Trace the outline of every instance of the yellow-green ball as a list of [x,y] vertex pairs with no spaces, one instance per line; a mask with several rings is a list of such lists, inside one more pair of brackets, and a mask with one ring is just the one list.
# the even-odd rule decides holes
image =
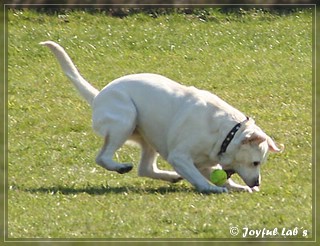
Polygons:
[[218,170],[214,170],[210,175],[210,181],[214,184],[218,186],[220,186],[224,185],[227,180],[227,174],[224,170],[216,169]]

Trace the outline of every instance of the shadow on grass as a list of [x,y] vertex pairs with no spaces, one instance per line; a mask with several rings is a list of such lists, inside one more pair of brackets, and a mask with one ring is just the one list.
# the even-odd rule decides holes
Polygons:
[[55,194],[59,194],[70,195],[75,194],[86,193],[92,195],[120,194],[126,193],[151,194],[157,194],[155,193],[164,194],[180,192],[189,192],[193,190],[190,188],[174,186],[167,187],[159,187],[155,188],[149,187],[135,187],[131,186],[111,187],[97,186],[81,188],[70,187],[60,186],[52,186],[50,187],[28,188],[19,189],[17,186],[16,189],[31,193],[46,193],[54,195]]

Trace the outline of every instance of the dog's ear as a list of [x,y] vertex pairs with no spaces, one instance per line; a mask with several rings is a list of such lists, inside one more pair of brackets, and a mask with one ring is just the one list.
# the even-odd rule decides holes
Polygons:
[[267,138],[267,142],[269,147],[269,151],[272,152],[281,152],[284,150],[284,146],[285,145],[281,144],[280,145],[281,148],[277,147],[277,146],[273,140],[268,136]]
[[267,141],[268,146],[268,150],[271,152],[276,152],[278,153],[283,151],[284,149],[284,145],[280,145],[280,149],[270,137],[263,133],[259,133],[255,132],[250,135],[251,136],[246,136],[244,140],[243,139],[242,144],[255,144],[259,145],[261,143],[265,141]]
[[242,142],[242,144],[256,144],[258,145],[263,142],[267,140],[267,136],[264,134],[262,134],[255,132],[250,135],[245,137],[245,138]]

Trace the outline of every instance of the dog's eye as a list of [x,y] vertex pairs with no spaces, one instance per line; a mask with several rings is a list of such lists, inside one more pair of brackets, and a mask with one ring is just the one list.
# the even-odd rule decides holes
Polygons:
[[254,160],[253,165],[256,166],[260,165],[260,162],[259,161],[255,161]]

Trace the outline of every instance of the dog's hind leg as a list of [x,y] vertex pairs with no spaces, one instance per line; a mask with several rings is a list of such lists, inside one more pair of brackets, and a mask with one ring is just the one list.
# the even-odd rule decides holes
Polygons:
[[139,164],[138,171],[138,175],[142,177],[147,177],[155,179],[162,179],[160,180],[168,181],[174,183],[179,181],[183,178],[174,171],[171,171],[161,170],[157,167],[157,163],[156,162],[158,154],[150,145],[143,141],[144,142],[140,142],[142,150],[140,163]]
[[93,108],[93,128],[100,136],[104,136],[104,144],[96,158],[96,163],[108,170],[117,172],[122,174],[130,171],[134,166],[130,163],[119,163],[113,160],[114,155],[117,150],[128,140],[135,130],[137,113],[135,107],[130,97],[124,92],[120,90],[112,89],[114,90],[108,90],[101,92],[97,96],[94,101]]
[[118,148],[120,148],[123,143],[123,142],[118,144],[114,142],[111,140],[109,135],[107,134],[106,138],[105,136],[104,144],[100,152],[97,156],[96,159],[96,163],[108,170],[111,171],[115,171],[121,174],[127,173],[128,172],[132,170],[133,166],[131,163],[118,163],[114,161],[113,160],[113,156],[115,152]]

